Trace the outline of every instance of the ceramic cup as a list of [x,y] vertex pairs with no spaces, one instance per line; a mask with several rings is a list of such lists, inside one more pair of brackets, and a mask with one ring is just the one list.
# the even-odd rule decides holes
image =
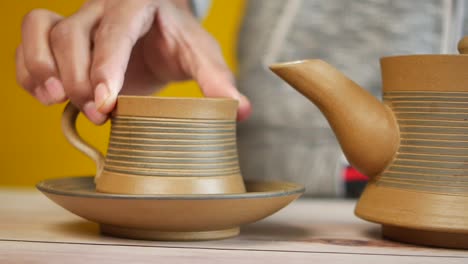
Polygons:
[[237,101],[230,99],[200,98],[175,98],[140,96],[119,96],[116,107],[111,115],[111,129],[109,143],[106,157],[79,137],[74,123],[80,111],[71,103],[66,106],[62,119],[62,129],[69,142],[76,148],[94,160],[97,166],[95,181],[97,192],[121,194],[229,194],[246,192],[238,164],[236,137],[236,125]]

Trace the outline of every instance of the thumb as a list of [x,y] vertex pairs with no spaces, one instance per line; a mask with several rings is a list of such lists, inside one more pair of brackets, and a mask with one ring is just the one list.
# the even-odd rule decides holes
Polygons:
[[106,12],[101,19],[100,23],[95,32],[94,39],[93,60],[90,72],[91,81],[95,87],[94,98],[97,109],[103,114],[107,114],[111,112],[115,105],[117,97],[123,85],[125,75],[132,51],[138,40],[140,38],[148,32],[153,22],[155,12],[158,7],[157,2],[139,1],[116,1],[115,6]]

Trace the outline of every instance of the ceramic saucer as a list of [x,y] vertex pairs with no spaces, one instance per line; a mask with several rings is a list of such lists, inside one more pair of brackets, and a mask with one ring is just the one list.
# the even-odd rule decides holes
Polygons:
[[114,236],[137,239],[160,240],[203,240],[220,239],[235,236],[239,233],[239,226],[257,221],[273,214],[299,197],[304,191],[304,187],[298,184],[283,182],[246,182],[247,193],[238,194],[179,195],[123,195],[102,193],[96,192],[93,177],[74,177],[59,179],[46,180],[37,184],[37,188],[50,199],[65,209],[83,218],[99,224],[102,233]]

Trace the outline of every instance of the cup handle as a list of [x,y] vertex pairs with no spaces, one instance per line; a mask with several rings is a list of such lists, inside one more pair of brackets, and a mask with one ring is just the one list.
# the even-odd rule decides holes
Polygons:
[[69,143],[77,149],[92,159],[95,163],[97,168],[95,182],[101,174],[104,167],[104,157],[99,150],[89,144],[82,139],[79,135],[76,129],[76,120],[80,111],[79,109],[70,102],[68,102],[66,106],[62,115],[61,121],[62,131]]

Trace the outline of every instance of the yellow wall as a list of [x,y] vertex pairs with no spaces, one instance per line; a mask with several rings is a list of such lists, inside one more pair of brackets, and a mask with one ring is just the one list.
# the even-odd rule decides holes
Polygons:
[[[42,179],[82,175],[92,175],[95,170],[92,161],[70,146],[62,135],[59,123],[63,105],[44,107],[27,94],[15,82],[14,51],[20,40],[20,24],[23,15],[33,8],[47,8],[59,13],[66,15],[70,14],[81,5],[82,0],[21,0],[19,1],[0,1],[0,27],[2,39],[0,43],[0,71],[2,83],[0,90],[0,118],[1,122],[0,137],[0,185],[33,185]],[[237,31],[245,0],[214,0],[209,13],[203,23],[206,29],[214,35],[221,44],[226,59],[231,68],[235,70],[235,48]],[[83,118],[79,118],[78,125],[80,133],[91,143],[104,152],[108,142],[109,124],[97,128]],[[197,85],[192,82],[171,85],[159,94],[165,96],[201,96]]]

